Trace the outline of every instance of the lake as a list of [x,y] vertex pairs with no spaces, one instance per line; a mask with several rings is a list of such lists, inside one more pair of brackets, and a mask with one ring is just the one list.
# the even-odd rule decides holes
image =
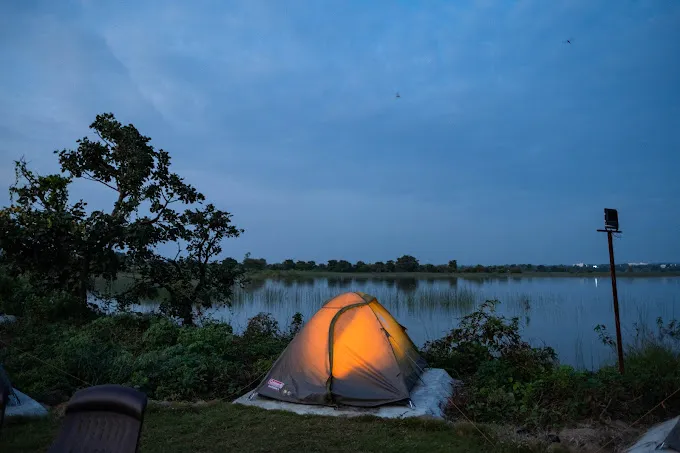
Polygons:
[[[479,279],[423,279],[335,278],[256,279],[247,289],[237,291],[231,308],[217,307],[207,312],[214,318],[231,323],[237,332],[245,328],[248,319],[261,312],[271,312],[283,328],[287,327],[293,315],[299,311],[307,321],[329,298],[346,291],[362,291],[375,296],[406,328],[417,346],[441,337],[457,324],[459,318],[473,311],[486,299],[499,299],[498,313],[510,317],[516,316],[520,318],[524,338],[536,345],[544,344],[555,348],[562,363],[592,369],[617,359],[610,348],[602,344],[593,329],[597,324],[605,324],[613,337],[615,332],[610,278],[597,277],[571,278],[527,277]],[[680,277],[643,277],[627,278],[617,277],[622,329],[625,344],[635,337],[634,323],[655,328],[656,317],[661,317],[667,322],[680,316]],[[153,309],[156,304],[147,304],[143,310]]]

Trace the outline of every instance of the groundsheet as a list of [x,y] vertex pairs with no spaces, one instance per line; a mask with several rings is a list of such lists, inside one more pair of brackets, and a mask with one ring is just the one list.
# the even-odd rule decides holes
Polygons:
[[386,418],[405,418],[414,417],[443,418],[447,400],[452,395],[456,382],[444,369],[427,369],[421,376],[419,383],[412,389],[411,394],[412,407],[406,404],[387,405],[375,408],[339,407],[338,408],[290,403],[262,397],[255,395],[251,398],[253,391],[249,392],[235,400],[234,403],[258,407],[270,410],[281,410],[293,412],[300,414],[307,414],[331,416],[354,416],[371,415]]

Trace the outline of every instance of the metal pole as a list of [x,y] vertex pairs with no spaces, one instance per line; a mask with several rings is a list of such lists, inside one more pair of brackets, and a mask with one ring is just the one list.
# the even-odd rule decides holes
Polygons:
[[620,323],[619,309],[617,289],[616,278],[613,244],[612,233],[611,231],[607,231],[608,242],[610,261],[610,269],[612,285],[613,300],[616,332],[618,359],[619,371],[622,375],[624,372],[624,361],[622,339]]

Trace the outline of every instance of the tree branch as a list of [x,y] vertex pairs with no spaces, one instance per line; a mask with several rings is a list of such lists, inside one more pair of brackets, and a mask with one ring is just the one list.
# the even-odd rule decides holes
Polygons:
[[[20,161],[22,165],[20,167],[22,176],[31,184],[31,187],[36,187],[37,183],[36,179],[31,176],[33,173],[26,169],[26,163],[23,157]],[[53,209],[48,208],[48,204],[44,197],[44,193],[39,191],[35,194],[38,201],[45,211],[49,210],[54,211]]]
[[178,201],[178,199],[168,199],[163,191],[161,194],[165,202],[165,203],[159,210],[157,214],[154,218],[151,218],[140,220],[140,223],[147,225],[153,224],[157,222],[163,214],[164,210],[167,209],[168,205],[171,203]]
[[94,182],[98,182],[104,185],[117,192],[121,191],[116,187],[109,184],[104,181],[101,180],[94,177],[87,172],[83,171],[83,175],[84,174],[83,178]]
[[195,298],[203,288],[205,286],[207,265],[209,260],[211,256],[211,250],[214,246],[218,239],[217,234],[211,238],[207,237],[201,241],[199,247],[198,258],[202,260],[198,262],[202,263],[199,270],[199,280],[195,288],[193,293]]
[[108,146],[112,148],[114,148],[114,145],[110,142],[102,137],[101,133],[97,130],[95,130],[96,135]]

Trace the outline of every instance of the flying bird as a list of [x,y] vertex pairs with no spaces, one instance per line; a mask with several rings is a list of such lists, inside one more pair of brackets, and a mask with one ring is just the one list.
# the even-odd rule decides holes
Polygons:
[[564,41],[564,43],[571,44],[571,39],[566,39],[568,40]]

